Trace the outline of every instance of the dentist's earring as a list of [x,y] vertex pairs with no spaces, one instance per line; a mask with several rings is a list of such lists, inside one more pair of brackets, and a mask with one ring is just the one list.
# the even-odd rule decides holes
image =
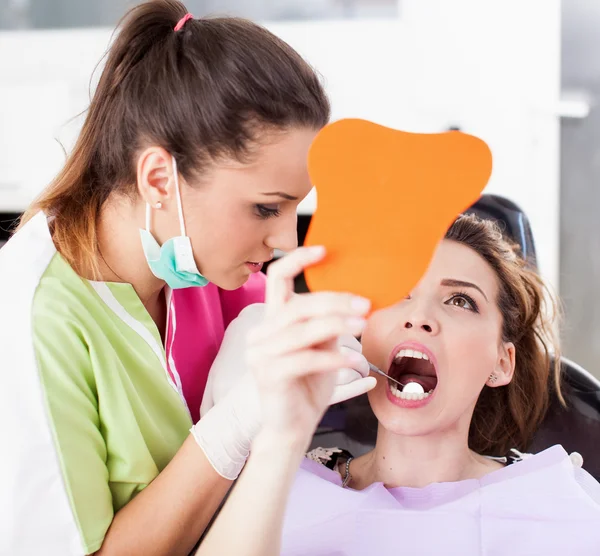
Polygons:
[[158,210],[162,209],[162,203],[160,201],[155,204],[155,209]]
[[497,375],[493,373],[489,376],[488,380],[492,385],[495,384],[498,379]]

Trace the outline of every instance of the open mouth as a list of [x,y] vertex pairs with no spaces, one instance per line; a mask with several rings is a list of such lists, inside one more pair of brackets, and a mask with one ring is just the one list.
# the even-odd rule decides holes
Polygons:
[[437,373],[434,364],[428,354],[417,349],[400,349],[395,355],[387,374],[392,378],[400,382],[405,386],[401,387],[391,381],[388,382],[391,393],[397,398],[404,400],[410,400],[415,401],[424,400],[433,394],[438,382]]

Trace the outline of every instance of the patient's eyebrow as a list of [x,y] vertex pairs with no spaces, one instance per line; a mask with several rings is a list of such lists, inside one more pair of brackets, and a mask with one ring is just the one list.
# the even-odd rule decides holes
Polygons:
[[262,193],[262,195],[269,196],[278,196],[286,200],[293,201],[295,201],[299,199],[297,197],[281,192],[277,191],[275,192],[266,192]]
[[473,288],[479,291],[483,296],[488,303],[489,301],[482,289],[475,284],[465,281],[447,278],[442,280],[441,284],[442,286],[455,287],[469,288]]

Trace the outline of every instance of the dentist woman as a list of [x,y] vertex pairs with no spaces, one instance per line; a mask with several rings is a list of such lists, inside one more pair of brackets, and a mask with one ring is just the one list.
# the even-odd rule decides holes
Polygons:
[[[290,251],[296,248],[296,207],[311,189],[306,163],[308,149],[317,131],[329,121],[329,103],[314,72],[291,47],[258,25],[236,18],[194,19],[178,0],[154,0],[133,8],[125,17],[112,44],[79,137],[61,172],[26,212],[15,235],[0,252],[0,419],[2,426],[0,501],[0,553],[15,556],[42,553],[49,556],[96,554],[189,554],[245,463],[260,420],[260,409],[246,393],[251,386],[240,380],[226,397],[218,393],[245,361],[243,337],[253,323],[252,310],[239,311],[265,297],[261,265],[278,249]],[[334,294],[320,297],[318,307],[299,296],[296,315],[338,339],[358,332],[354,321],[368,311],[368,303]],[[357,344],[350,340],[348,350],[335,349],[323,364],[328,370],[348,369],[333,396],[336,401],[368,391],[375,383]],[[198,412],[204,397],[203,418]]]

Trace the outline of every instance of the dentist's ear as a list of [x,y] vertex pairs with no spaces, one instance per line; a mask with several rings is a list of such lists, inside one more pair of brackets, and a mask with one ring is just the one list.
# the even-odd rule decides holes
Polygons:
[[142,199],[152,207],[156,207],[160,203],[160,207],[166,207],[169,200],[173,197],[174,191],[174,168],[172,156],[162,147],[153,146],[146,149],[139,155],[137,165],[137,185],[138,191]]
[[512,380],[514,373],[516,361],[516,348],[512,342],[503,342],[500,348],[496,367],[489,377],[486,383],[488,386],[493,387],[503,386],[509,384]]

